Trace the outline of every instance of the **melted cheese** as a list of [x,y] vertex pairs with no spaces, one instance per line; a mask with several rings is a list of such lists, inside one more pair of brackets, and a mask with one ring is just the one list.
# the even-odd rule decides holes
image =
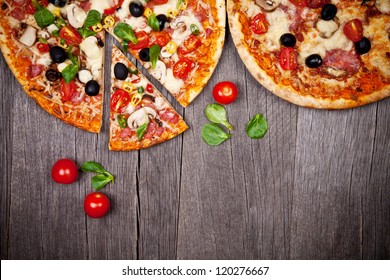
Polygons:
[[166,89],[172,93],[178,93],[183,85],[184,85],[184,81],[180,79],[176,79],[173,75],[173,72],[171,68],[167,69],[166,77],[164,85]]
[[166,3],[161,5],[157,5],[153,7],[153,10],[156,15],[162,14],[167,15],[168,13],[168,11],[177,12],[178,12],[177,5],[178,1],[176,0],[170,0]]
[[100,12],[101,13],[103,13],[105,9],[108,9],[114,6],[114,2],[111,0],[90,0],[91,4],[91,10],[96,10]]
[[98,46],[96,37],[90,36],[83,40],[83,41],[80,45],[81,50],[85,53],[87,59],[86,64],[87,62],[87,67],[90,68],[91,72],[95,79],[100,79],[103,61],[103,56],[102,49]]
[[269,27],[265,41],[266,44],[268,49],[272,51],[280,48],[280,44],[279,41],[282,34],[290,32],[289,31],[289,27],[292,23],[289,19],[287,14],[282,10],[278,9],[273,12],[269,13],[266,13],[266,17],[269,24]]
[[179,21],[183,21],[185,23],[186,27],[185,31],[183,32],[181,28],[175,29],[172,35],[172,39],[179,47],[185,39],[190,35],[192,34],[190,27],[192,23],[193,24],[194,24],[199,28],[200,32],[204,32],[204,29],[202,25],[199,21],[197,17],[191,12],[190,12],[186,15],[182,15],[175,20]]

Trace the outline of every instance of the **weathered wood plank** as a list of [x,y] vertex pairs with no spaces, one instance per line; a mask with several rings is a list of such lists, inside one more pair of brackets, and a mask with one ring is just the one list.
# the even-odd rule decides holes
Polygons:
[[291,233],[291,259],[362,259],[362,219],[361,214],[364,197],[363,189],[369,184],[369,176],[375,131],[375,125],[377,103],[352,110],[336,111],[323,111],[300,108],[298,118],[297,147],[295,171],[295,177],[292,224]]

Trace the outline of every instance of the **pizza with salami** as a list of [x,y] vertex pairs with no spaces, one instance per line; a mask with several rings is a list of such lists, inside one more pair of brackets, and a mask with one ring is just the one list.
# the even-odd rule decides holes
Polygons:
[[230,30],[235,44],[242,59],[253,76],[265,87],[283,99],[302,106],[327,109],[341,109],[361,106],[390,96],[390,0],[350,0],[346,1],[338,0],[228,0],[227,6]]

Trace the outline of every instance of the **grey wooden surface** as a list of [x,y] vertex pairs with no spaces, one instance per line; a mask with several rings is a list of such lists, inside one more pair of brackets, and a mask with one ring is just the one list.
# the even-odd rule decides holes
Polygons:
[[[44,112],[24,93],[1,57],[0,66],[1,117],[0,122],[1,140],[0,159],[1,181],[1,259],[390,259],[390,99],[359,108],[342,111],[323,111],[301,108],[283,101],[266,90],[256,82],[245,68],[234,47],[231,37],[227,35],[222,58],[212,78],[200,96],[185,111],[165,90],[161,91],[183,116],[191,128],[181,136],[147,150],[121,153],[108,151],[108,107],[109,95],[105,96],[105,120],[101,135],[90,134],[67,125]],[[77,182],[68,186],[55,185],[50,178],[50,168],[58,158],[71,157],[79,164],[88,160],[98,161],[116,176],[116,181],[102,190],[111,198],[112,210],[104,219],[89,219],[83,213],[83,199],[91,190],[89,174],[82,174]],[[227,106],[229,118],[235,127],[232,139],[217,147],[210,147],[203,143],[200,136],[201,127],[207,122],[203,112],[205,106],[213,101],[211,93],[213,86],[221,80],[230,80],[238,85],[240,95],[236,102]],[[244,132],[246,123],[256,113],[263,113],[269,121],[269,131],[263,139],[257,141],[249,139]]]

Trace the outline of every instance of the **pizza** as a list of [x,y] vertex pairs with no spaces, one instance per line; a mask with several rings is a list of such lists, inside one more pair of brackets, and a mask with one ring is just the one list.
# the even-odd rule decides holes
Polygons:
[[46,111],[67,123],[88,131],[96,133],[100,131],[102,120],[104,37],[103,30],[95,27],[100,23],[101,15],[91,10],[81,2],[77,5],[66,0],[40,0],[0,0],[0,43],[3,54],[10,68],[26,92],[30,96]]
[[228,0],[227,6],[230,30],[235,44],[242,59],[253,76],[265,87],[283,99],[302,106],[327,109],[341,109],[361,106],[390,96],[390,0],[350,0],[346,1],[338,0]]
[[163,96],[151,83],[126,57],[117,47],[113,46],[112,53],[111,74],[110,125],[110,135],[109,146],[110,150],[115,150],[120,151],[142,149],[166,141],[182,133],[188,128],[181,116],[177,113]]
[[102,0],[100,4],[105,16],[109,16],[113,23],[106,27],[108,32],[121,42],[125,50],[129,50],[148,70],[150,74],[158,80],[177,100],[181,105],[186,106],[201,92],[211,76],[221,55],[225,36],[225,25],[226,17],[225,0],[198,0],[194,1],[182,0],[157,0],[147,1],[121,0],[117,2],[110,0]]

